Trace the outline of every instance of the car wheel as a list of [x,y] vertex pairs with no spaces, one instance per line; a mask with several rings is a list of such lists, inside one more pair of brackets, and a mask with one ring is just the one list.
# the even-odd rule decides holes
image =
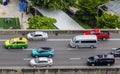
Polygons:
[[94,48],[93,44],[92,46],[91,44],[90,48]]
[[25,49],[25,47],[22,47],[22,49]]
[[50,58],[53,56],[51,55],[47,56]]
[[117,57],[116,53],[115,55],[114,53],[114,57]]
[[11,49],[11,47],[8,47],[8,49]]
[[94,62],[93,64],[92,62],[91,66],[95,66]]
[[35,57],[36,58],[38,58],[37,54]]
[[105,38],[101,39],[105,41],[107,39]]
[[43,41],[47,39],[43,38],[42,38]]
[[109,62],[107,65],[108,66],[110,66]]
[[35,68],[38,66],[34,65],[32,66]]
[[28,40],[32,41],[34,39],[31,38]]
[[77,46],[76,44],[75,48],[79,48],[78,44]]

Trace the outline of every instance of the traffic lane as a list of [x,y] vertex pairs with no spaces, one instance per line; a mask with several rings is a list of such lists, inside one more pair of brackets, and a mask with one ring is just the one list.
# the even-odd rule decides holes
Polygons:
[[[57,34],[59,35],[53,34],[48,34],[48,39],[62,39],[60,38],[65,39],[70,39],[77,35],[83,35],[83,33],[78,33],[80,34]],[[0,39],[10,39],[16,37],[26,37],[26,35],[24,36],[21,34],[9,34],[5,35],[1,34],[0,37]],[[118,33],[110,33],[110,37],[113,38],[120,38],[120,34]]]
[[7,51],[3,52],[0,52],[0,66],[21,66],[28,65],[29,61],[25,61],[24,58],[29,57],[31,57],[32,58],[30,53],[32,52],[30,51],[16,50],[9,50],[6,52]]
[[[93,55],[105,53],[109,51],[109,49],[102,49],[102,50],[98,48],[94,49],[86,48],[79,48],[77,51],[76,48],[74,48],[64,47],[63,45],[68,46],[64,44],[67,44],[67,41],[63,42],[65,41],[60,41],[56,43],[57,42],[53,41],[51,43],[47,43],[50,44],[50,47],[52,43],[52,47],[54,45],[55,45],[54,48],[55,46],[55,51],[56,53],[54,57],[55,59],[54,60],[54,64],[57,65],[73,65],[84,64],[84,63],[86,60],[87,58],[88,57]],[[77,59],[80,55],[80,59],[81,58],[85,59],[85,61],[84,60],[80,61],[82,62],[74,60],[73,62],[73,59],[70,63],[70,58],[76,58],[77,56]],[[9,49],[11,50],[5,49],[9,51],[8,52],[12,51],[14,53],[10,54],[9,52],[9,55],[15,54],[18,50],[14,49]],[[30,51],[28,54],[28,52],[24,55],[29,58],[30,56],[31,58],[30,53]],[[19,53],[21,51],[20,55],[18,56],[23,55],[22,53],[25,51],[19,50]],[[41,42],[39,42],[37,43],[35,43],[39,45],[39,43],[41,44],[45,44]],[[34,45],[34,42],[29,43],[33,45]],[[25,63],[26,62],[21,62],[21,65]],[[19,60],[17,57],[17,55],[14,57]],[[115,41],[112,41],[108,43],[112,43]],[[24,65],[27,65],[28,61],[27,63]],[[15,64],[18,65],[18,63]],[[103,44],[102,42],[101,44]],[[27,50],[26,48],[25,50]],[[6,50],[5,52],[7,52]],[[8,55],[7,57],[9,57]],[[11,62],[10,64],[12,64]],[[62,44],[62,47],[61,45]],[[86,53],[87,52],[89,53]],[[26,55],[27,54],[29,55]],[[24,60],[24,57],[23,58]],[[60,59],[62,60],[59,60]]]

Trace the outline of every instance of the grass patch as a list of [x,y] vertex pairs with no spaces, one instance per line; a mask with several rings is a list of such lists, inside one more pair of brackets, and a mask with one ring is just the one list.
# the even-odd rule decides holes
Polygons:
[[13,27],[15,29],[20,29],[20,25],[19,18],[12,18],[8,19],[4,18],[0,18],[0,28],[6,29],[10,29],[10,27]]

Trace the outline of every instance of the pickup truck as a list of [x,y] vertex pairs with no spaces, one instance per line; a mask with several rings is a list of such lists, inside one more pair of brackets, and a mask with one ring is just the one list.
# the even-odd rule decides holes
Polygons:
[[85,31],[84,34],[85,35],[96,35],[98,39],[106,40],[110,38],[110,33],[107,31],[102,31],[98,29],[94,29],[94,30]]

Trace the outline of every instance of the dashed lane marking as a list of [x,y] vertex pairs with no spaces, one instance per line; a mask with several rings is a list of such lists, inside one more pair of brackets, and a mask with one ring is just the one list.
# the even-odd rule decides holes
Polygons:
[[34,58],[32,58],[24,58],[24,60],[30,60]]
[[69,58],[69,60],[80,60],[82,58]]

